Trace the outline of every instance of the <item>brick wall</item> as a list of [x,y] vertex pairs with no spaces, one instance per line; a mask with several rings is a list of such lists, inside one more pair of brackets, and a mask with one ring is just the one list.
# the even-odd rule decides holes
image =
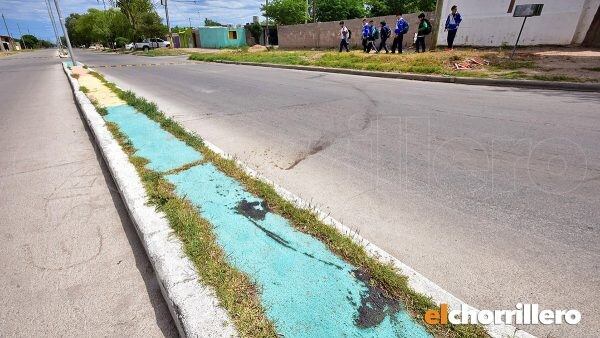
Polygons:
[[[282,26],[278,26],[279,47],[291,49],[294,48],[338,48],[340,43],[339,33],[340,29],[339,25],[339,21],[334,21]],[[356,48],[362,48],[361,43],[362,19],[345,20],[345,24],[352,32],[352,38],[350,42],[351,47]],[[418,26],[418,13],[412,13],[403,15],[404,19],[409,23],[410,27],[409,31],[404,37],[403,43],[405,48],[413,44],[413,38]],[[384,20],[393,31],[396,19],[394,15],[389,16],[369,18],[367,19],[373,19],[378,27],[380,21]],[[426,17],[434,24],[434,12],[426,12]],[[431,33],[426,40],[428,48],[431,46]],[[388,41],[388,45],[392,46],[393,34]]]

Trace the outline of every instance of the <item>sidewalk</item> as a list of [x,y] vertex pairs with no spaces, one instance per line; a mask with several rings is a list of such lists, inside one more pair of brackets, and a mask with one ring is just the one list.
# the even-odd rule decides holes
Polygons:
[[3,335],[38,336],[44,335],[119,336],[177,336],[176,331],[147,258],[110,177],[84,126],[74,103],[71,91],[53,50],[24,55],[0,61],[0,71],[3,75],[0,91],[2,106],[0,117],[0,220],[0,282],[3,286],[0,294],[3,304],[0,314],[0,331]]

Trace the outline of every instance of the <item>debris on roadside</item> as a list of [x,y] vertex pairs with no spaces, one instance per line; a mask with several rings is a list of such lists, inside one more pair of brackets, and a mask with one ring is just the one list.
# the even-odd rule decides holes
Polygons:
[[455,62],[454,65],[454,69],[457,70],[468,70],[477,69],[481,68],[490,64],[488,60],[476,57],[472,58],[469,58],[464,61],[460,62]]

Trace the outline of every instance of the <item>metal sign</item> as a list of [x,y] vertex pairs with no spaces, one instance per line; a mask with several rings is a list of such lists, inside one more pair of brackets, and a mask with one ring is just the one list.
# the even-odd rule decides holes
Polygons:
[[510,58],[512,59],[514,57],[518,43],[520,39],[525,23],[528,17],[536,16],[540,16],[543,8],[543,4],[526,4],[524,5],[517,5],[513,14],[513,17],[523,17],[523,22],[520,30],[514,47]]
[[525,4],[521,5],[517,5],[513,13],[513,17],[525,17],[540,16],[544,5],[542,4]]

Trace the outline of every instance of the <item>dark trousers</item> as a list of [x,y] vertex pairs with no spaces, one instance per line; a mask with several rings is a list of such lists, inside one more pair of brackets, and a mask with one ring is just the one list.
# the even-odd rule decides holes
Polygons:
[[452,49],[453,47],[454,40],[457,32],[457,30],[448,30],[447,40],[448,46],[448,48]]
[[339,52],[342,52],[343,48],[344,50],[345,48],[346,52],[350,52],[349,51],[348,43],[346,39],[341,39],[340,41]]
[[417,36],[416,45],[416,52],[418,53],[421,46],[422,48],[422,52],[425,52],[425,47],[426,49],[425,42],[425,36]]
[[377,52],[379,52],[383,49],[385,49],[386,53],[390,52],[389,51],[386,44],[387,38],[385,39],[382,38],[380,41],[379,47],[377,48]]
[[391,50],[391,53],[395,53],[396,49],[400,53],[404,52],[403,51],[403,34],[401,34],[396,36],[395,35],[393,42]]
[[371,50],[373,50],[377,51],[377,49],[375,45],[375,40],[371,38],[370,37],[367,41],[367,45],[366,50],[367,53],[370,53]]
[[363,37],[362,40],[363,51],[366,52],[367,52],[368,40],[368,39]]

